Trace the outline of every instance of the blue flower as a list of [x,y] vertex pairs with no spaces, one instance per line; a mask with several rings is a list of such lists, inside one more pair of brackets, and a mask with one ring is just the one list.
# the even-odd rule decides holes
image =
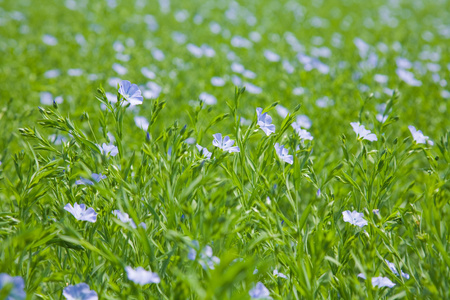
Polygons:
[[127,80],[123,80],[120,84],[118,93],[119,92],[131,105],[139,105],[143,103],[143,98],[140,91],[138,86],[136,84],[132,84],[128,81]]
[[258,282],[254,288],[249,291],[249,294],[252,299],[271,299],[269,290],[265,287],[263,283],[259,282]]
[[89,286],[85,283],[80,283],[76,285],[71,285],[64,288],[63,292],[63,296],[68,300],[98,300],[98,296],[96,292],[92,290],[90,290]]
[[390,279],[386,277],[381,277],[381,276],[379,277],[374,277],[371,279],[372,285],[373,287],[377,287],[377,286],[381,288],[382,287],[387,287],[391,288],[395,286],[395,282],[394,284]]
[[94,210],[93,208],[88,208],[87,210],[85,204],[78,205],[76,201],[73,207],[70,203],[65,206],[64,205],[64,209],[72,214],[77,220],[81,221],[85,221],[92,222],[92,223],[96,222],[97,214]]
[[415,130],[417,129],[413,126],[408,126],[408,128],[410,131],[413,137],[414,141],[418,144],[424,144],[429,143],[427,144],[432,145],[434,144],[432,140],[430,140],[428,136],[424,136],[424,135],[421,130]]
[[94,183],[92,181],[85,178],[79,177],[81,178],[74,183],[77,185],[93,185]]
[[11,285],[11,287],[8,294],[3,296],[8,296],[4,299],[6,300],[21,300],[26,298],[26,294],[24,290],[24,286],[25,287],[23,278],[19,276],[13,277],[5,273],[1,273],[0,276],[0,291],[2,291],[5,286],[10,285]]
[[108,155],[108,154],[114,157],[115,156],[118,154],[118,148],[116,146],[112,145],[108,145],[105,143],[103,143],[100,148],[102,154]]
[[126,270],[128,279],[139,285],[143,285],[151,283],[156,283],[157,285],[160,281],[160,279],[157,273],[153,273],[144,269],[144,268],[140,267],[133,269],[132,267],[128,266],[124,269]]
[[[385,260],[389,268],[395,275],[399,276],[399,274],[395,266],[395,264],[390,262],[386,259]],[[401,276],[405,278],[405,279],[409,279],[410,278],[409,274],[405,273],[401,270],[400,269],[401,273]]]
[[208,151],[208,149],[201,146],[197,144],[196,146],[198,150],[205,158],[210,159],[212,155],[212,153]]
[[278,272],[278,270],[276,269],[274,269],[273,274],[274,276],[282,278],[287,279],[287,276],[282,273]]
[[[221,259],[217,258],[219,257],[213,256],[213,251],[211,247],[207,245],[208,246],[205,246],[198,259],[199,264],[203,267],[204,271],[208,268],[212,270],[215,268],[215,264],[219,264]],[[195,260],[197,256],[197,252],[199,249],[199,245],[198,241],[193,240],[192,243],[195,248],[196,249],[192,248],[189,249],[188,258],[190,260]]]
[[362,279],[366,280],[366,277],[364,273],[360,273],[356,276],[359,278],[363,278]]
[[134,222],[129,216],[127,213],[123,213],[119,210],[115,210],[112,212],[121,222],[125,223],[129,223],[132,228],[137,228]]
[[369,130],[365,129],[364,125],[360,125],[359,123],[355,122],[351,122],[350,124],[357,135],[358,139],[364,139],[370,141],[377,141],[377,136],[374,134]]
[[225,138],[222,138],[222,134],[221,133],[217,133],[213,135],[214,139],[212,143],[213,143],[213,145],[223,150],[224,151],[228,151],[229,153],[236,152],[240,152],[240,150],[238,146],[234,146],[233,148],[234,140],[229,139],[229,136],[225,136]]
[[362,227],[368,224],[367,219],[366,221],[363,217],[364,215],[365,214],[354,211],[351,212],[347,210],[342,213],[343,215],[343,219],[344,221],[356,226]]
[[[135,222],[131,219],[127,213],[124,213],[119,210],[115,210],[112,212],[121,222],[126,223],[128,223],[131,227],[135,229],[137,228]],[[146,224],[142,222],[142,223],[138,224],[145,229],[146,229]]]
[[302,140],[313,140],[313,136],[306,130],[301,128],[302,127],[298,124],[294,122],[292,125],[292,126],[298,135],[301,141]]
[[293,156],[288,154],[288,150],[284,148],[284,145],[281,145],[280,147],[279,143],[276,143],[274,146],[277,154],[281,160],[292,165],[293,163]]
[[106,175],[102,175],[100,172],[100,174],[92,173],[92,179],[93,177],[94,181],[99,182],[103,179],[106,179],[107,177]]
[[275,125],[271,124],[272,123],[272,119],[271,116],[266,113],[261,114],[263,110],[262,108],[256,108],[257,116],[257,123],[260,127],[266,134],[268,136],[272,133],[276,132],[275,131]]

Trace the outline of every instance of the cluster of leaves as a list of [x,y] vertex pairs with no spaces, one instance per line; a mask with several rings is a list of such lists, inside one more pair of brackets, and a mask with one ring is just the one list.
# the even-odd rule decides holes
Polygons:
[[[37,124],[67,136],[67,140],[58,146],[43,137],[38,128],[24,128],[19,130],[28,141],[26,150],[14,155],[14,166],[7,166],[8,176],[2,179],[2,206],[0,270],[22,275],[26,280],[26,291],[44,298],[60,295],[63,287],[69,283],[86,282],[106,299],[136,297],[221,299],[245,297],[256,281],[263,281],[275,298],[303,298],[307,299],[364,297],[374,299],[382,297],[448,296],[445,277],[449,270],[445,219],[449,192],[448,179],[449,147],[448,134],[437,143],[443,159],[434,156],[432,150],[413,143],[410,138],[392,138],[389,129],[393,123],[388,121],[380,128],[381,140],[374,144],[342,136],[342,157],[328,165],[315,153],[311,142],[299,142],[291,126],[299,107],[286,117],[278,131],[268,137],[255,127],[256,119],[247,127],[240,125],[239,104],[244,89],[236,89],[235,101],[229,101],[230,113],[219,116],[205,127],[210,128],[232,118],[233,135],[242,151],[230,154],[214,148],[211,159],[205,159],[187,140],[206,131],[198,124],[180,127],[176,122],[158,135],[150,125],[142,138],[140,150],[132,151],[124,141],[123,117],[127,108],[120,100],[114,105],[107,101],[103,90],[99,89],[98,99],[108,107],[98,118],[102,135],[97,136],[88,116],[78,123],[65,116],[56,108],[39,108],[42,118]],[[126,277],[124,270],[127,265],[141,266],[158,272],[162,283],[146,288],[136,288]],[[212,271],[186,258],[194,239],[202,246],[210,245],[221,261]],[[63,209],[66,203],[83,203],[95,209],[98,214],[96,223],[78,222]],[[382,274],[391,276],[398,287],[390,290],[373,288],[355,276],[361,272],[369,275]],[[370,224],[363,230],[344,224],[341,212],[347,209],[363,211]],[[278,160],[272,145],[277,141],[282,142],[295,150],[293,166]],[[120,154],[114,157],[101,153],[97,144],[111,141],[108,132],[113,133]],[[116,209],[127,212],[137,225],[143,221],[147,226],[134,228],[119,221],[111,212]],[[79,177],[90,178],[92,173],[103,173],[107,178],[93,185],[75,184]],[[384,259],[392,261],[412,276],[409,280],[393,275]],[[152,125],[165,103],[157,99],[143,103],[152,107]],[[274,268],[287,275],[287,280],[271,274]],[[204,112],[200,109],[192,112],[191,120],[196,120]],[[414,160],[420,160],[424,167],[421,171]],[[414,178],[426,183],[415,186]],[[83,128],[92,130],[85,134]],[[275,103],[264,110],[275,107]]]
[[[450,299],[449,273],[450,125],[448,115],[450,55],[448,50],[449,24],[448,0],[368,1],[248,1],[161,0],[156,4],[144,1],[44,1],[37,6],[26,0],[0,0],[0,82],[0,139],[0,299],[5,298],[11,286],[1,287],[8,275],[22,277],[29,298],[60,299],[65,287],[85,283],[103,299],[247,299],[251,289],[264,283],[273,299]],[[140,107],[127,107],[114,92],[115,82],[126,70],[126,78],[151,94]],[[142,267],[158,274],[161,283],[139,286],[126,275],[129,268]],[[291,126],[300,112],[311,118],[313,141],[301,141]],[[95,223],[78,221],[64,207],[80,202],[98,212]],[[212,145],[213,134],[220,132],[234,139],[241,152],[229,154]],[[270,115],[276,131],[268,136],[260,129],[255,109]],[[362,212],[365,226],[359,228],[343,221],[344,211]],[[408,126],[420,129],[434,141],[434,146],[413,141]],[[293,157],[293,165],[281,161],[273,147],[277,144],[285,146]],[[215,56],[196,57],[188,48],[193,45],[215,50]],[[208,259],[200,250],[209,248],[220,261],[211,269],[202,267]],[[393,288],[374,287],[371,277],[384,276],[396,284]],[[329,72],[308,69],[301,60],[321,61]],[[252,46],[243,48],[232,44],[235,37],[246,38]],[[218,101],[214,104],[196,100],[205,91]],[[143,130],[135,125],[137,115],[147,119],[149,126]],[[212,152],[209,160],[197,150],[195,142]],[[397,275],[388,262],[410,275],[409,279]],[[102,145],[118,148],[115,157],[102,150]],[[115,211],[127,213],[133,222],[122,222]],[[249,89],[232,89],[236,79]],[[371,140],[355,134],[350,123]],[[270,60],[265,56],[267,50],[279,58]],[[149,87],[160,87],[159,98]],[[225,84],[212,84],[217,77]],[[234,63],[245,69],[237,72]]]

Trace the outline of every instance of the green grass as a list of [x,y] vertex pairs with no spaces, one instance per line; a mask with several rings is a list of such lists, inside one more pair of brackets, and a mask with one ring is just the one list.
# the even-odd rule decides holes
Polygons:
[[[159,2],[119,1],[114,9],[104,1],[76,1],[76,10],[65,7],[73,2],[55,1],[0,0],[0,269],[0,273],[23,277],[28,299],[64,299],[62,292],[66,286],[85,282],[103,299],[250,299],[249,290],[262,281],[273,299],[450,299],[449,212],[450,186],[450,123],[449,114],[450,46],[449,1],[317,1],[300,5],[293,1],[249,1],[245,2],[171,1],[169,13],[161,10]],[[112,77],[128,80],[144,88],[152,80],[162,88],[159,98],[145,99],[142,105],[131,108],[109,103],[105,93],[117,94],[117,85],[109,83]],[[207,270],[187,256],[195,240],[201,247],[211,246],[220,263]],[[327,47],[332,55],[318,58],[331,69],[327,74],[307,70],[297,57],[298,52],[311,56],[320,47]],[[145,268],[159,274],[161,283],[139,286],[127,278],[126,266]],[[77,221],[63,206],[77,202],[93,208],[98,214],[96,223]],[[403,57],[415,64],[410,70],[422,84],[412,87],[398,77],[396,59]],[[301,141],[291,125],[303,113],[311,119],[313,141]],[[212,145],[213,133],[229,135],[240,148],[240,153],[227,153]],[[354,38],[364,40],[378,59],[375,68],[364,67]],[[265,108],[277,129],[268,137],[256,124],[256,107]],[[371,142],[358,140],[349,122],[360,122],[377,135],[378,141]],[[359,228],[343,221],[343,210],[362,212],[369,225]],[[261,39],[249,48],[235,48],[230,41],[234,35],[250,39],[250,32],[259,32]],[[200,46],[205,43],[215,50],[215,56],[197,58],[186,49],[188,42]],[[231,50],[237,56],[235,60],[257,75],[253,80],[231,71]],[[408,128],[411,124],[428,135],[435,145],[415,143]],[[284,144],[294,158],[293,165],[282,162],[275,152],[274,143]],[[103,155],[95,144],[110,143],[112,135],[120,153],[114,157]],[[147,228],[133,228],[113,216],[114,209],[128,213],[137,225],[143,221]],[[41,91],[63,96],[63,102],[53,106],[40,103]],[[396,284],[393,288],[372,287],[370,277],[385,276]],[[93,185],[76,185],[80,177],[90,179],[93,173],[102,173],[108,177]],[[197,100],[202,91],[216,96],[217,104],[211,106]],[[112,45],[119,40],[124,46],[123,55],[130,55],[129,61],[120,61]],[[147,132],[135,126],[134,116],[144,116],[150,123]],[[378,104],[387,104],[385,123],[376,120]],[[268,62],[263,51],[270,50],[282,56],[280,62]],[[213,153],[212,159],[204,159],[195,147],[196,142]],[[394,275],[385,260],[410,275],[409,279]],[[48,46],[41,39],[46,33],[58,38],[57,46]],[[248,82],[262,88],[261,94],[253,94],[242,88]],[[210,81],[214,75],[227,79],[223,87],[213,86]],[[335,104],[324,108],[315,102],[327,95]],[[111,67],[118,62],[129,71],[120,77]],[[172,37],[173,31],[186,35],[186,43],[177,43]],[[150,80],[141,73],[142,66],[151,69],[157,76]],[[154,31],[148,29],[148,15],[152,15],[158,24]],[[374,74],[388,75],[387,84],[374,81]],[[48,79],[43,73],[58,68],[60,76]],[[68,76],[68,69],[83,69],[81,77]],[[166,57],[159,61],[151,54],[157,47]],[[281,105],[290,111],[284,119],[275,109]],[[221,25],[219,35],[210,30],[211,21]],[[289,75],[281,61],[287,60],[295,69]],[[183,23],[175,19],[182,11],[189,16]],[[234,85],[232,75],[242,78],[241,88]],[[55,143],[53,134],[66,138],[62,144]],[[287,280],[273,275],[274,268],[287,276]],[[85,38],[83,46],[76,42],[77,33]],[[293,35],[301,46],[291,46]],[[295,92],[297,87],[305,88],[302,96]],[[430,62],[441,67],[433,72]],[[360,273],[366,274],[367,280],[356,277]],[[7,298],[3,289],[0,299]]]

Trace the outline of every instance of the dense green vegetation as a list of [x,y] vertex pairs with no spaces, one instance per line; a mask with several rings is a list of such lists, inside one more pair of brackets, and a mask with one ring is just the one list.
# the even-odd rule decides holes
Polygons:
[[[60,1],[0,0],[0,251],[0,299],[24,299],[22,289],[29,299],[69,299],[74,290],[84,288],[102,299],[259,299],[270,297],[278,299],[450,299],[450,181],[450,20],[449,1],[286,1],[170,1],[72,0]],[[217,132],[235,141],[231,148],[221,145]],[[92,209],[84,216],[79,214],[78,203]],[[128,88],[140,88],[133,97]]]

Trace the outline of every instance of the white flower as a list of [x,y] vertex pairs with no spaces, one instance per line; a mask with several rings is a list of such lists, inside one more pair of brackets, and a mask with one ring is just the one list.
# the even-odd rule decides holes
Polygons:
[[111,93],[107,92],[105,94],[108,101],[112,103],[116,103],[117,101],[117,96]]
[[374,134],[369,130],[365,129],[364,125],[360,125],[359,123],[355,122],[351,122],[350,124],[352,127],[355,133],[357,134],[358,138],[363,139],[370,141],[377,141],[377,136]]
[[376,118],[380,123],[384,123],[388,118],[388,116],[386,115],[383,116],[383,114],[378,114],[377,113]]
[[203,50],[203,55],[207,57],[214,57],[216,53],[215,54],[215,50],[208,45],[207,44],[203,44],[201,47],[202,52]]
[[274,144],[275,150],[280,159],[287,163],[291,164],[292,166],[293,162],[293,156],[288,154],[288,150],[284,148],[284,145],[279,145],[279,143]]
[[279,270],[275,269],[274,268],[273,275],[281,278],[287,279],[287,276],[282,273],[281,273],[277,271]]
[[156,59],[154,60],[160,61],[164,60],[165,56],[162,50],[155,48],[151,50],[152,54],[152,56]]
[[382,276],[378,277],[373,277],[371,280],[373,287],[377,287],[377,286],[381,288],[382,287],[387,287],[391,288],[395,286],[395,282],[394,284],[390,279],[386,277],[381,277]]
[[120,84],[122,80],[120,78],[116,77],[112,77],[108,79],[108,83],[111,87],[115,87],[119,84]]
[[50,92],[41,92],[40,95],[40,100],[42,104],[47,105],[52,105],[54,101],[55,102],[59,104],[63,103],[63,99],[62,96],[58,96],[54,98]]
[[42,37],[42,41],[46,44],[50,46],[54,46],[58,44],[58,40],[54,36],[47,34],[46,34]]
[[77,220],[81,221],[85,221],[92,222],[92,223],[96,222],[97,214],[94,210],[93,208],[88,208],[87,210],[85,204],[81,204],[79,205],[76,201],[73,207],[70,203],[63,207],[65,208],[63,209],[71,213]]
[[128,80],[124,80],[120,82],[120,86],[118,92],[132,105],[139,105],[143,103],[143,98],[140,91],[138,86],[135,84],[131,84]]
[[277,105],[275,108],[278,114],[283,118],[284,118],[289,114],[289,110],[285,107],[281,105]]
[[405,58],[399,57],[396,58],[396,63],[398,67],[399,68],[404,69],[408,69],[412,67],[413,66],[412,62]]
[[414,77],[414,74],[411,72],[400,68],[396,70],[396,72],[399,78],[409,85],[412,86],[421,86],[422,84],[422,82]]
[[256,73],[250,70],[245,70],[242,74],[243,76],[247,78],[252,79],[256,78],[257,74],[256,76]]
[[316,100],[316,105],[319,107],[323,108],[328,107],[334,105],[334,100],[333,100],[326,96],[325,96]]
[[233,47],[240,48],[250,48],[253,46],[252,42],[245,38],[241,36],[233,36],[233,37],[230,42]]
[[118,154],[118,148],[116,146],[112,145],[108,145],[105,143],[104,142],[100,148],[102,154],[108,155],[108,154],[114,157],[115,156]]
[[257,123],[260,127],[266,134],[268,136],[272,133],[276,132],[275,131],[275,125],[271,124],[272,123],[272,119],[271,116],[266,113],[261,114],[263,110],[262,108],[256,108],[257,116]]
[[244,81],[244,85],[245,87],[247,92],[253,94],[260,94],[262,92],[262,88],[255,85],[251,83],[245,82]]
[[129,61],[131,57],[129,54],[117,53],[116,52],[116,57],[118,60],[125,61]]
[[243,73],[245,71],[245,67],[242,65],[238,63],[234,62],[233,62],[231,66],[232,71],[236,73]]
[[367,54],[370,49],[370,45],[366,43],[366,42],[359,38],[355,38],[353,41],[356,47],[358,48],[360,56],[363,58],[366,57]]
[[408,126],[409,129],[412,135],[415,142],[419,144],[424,144],[429,143],[427,144],[432,145],[434,144],[432,140],[430,140],[428,136],[424,136],[424,134],[419,130],[415,130],[417,129],[413,126]]
[[356,226],[362,227],[368,224],[367,219],[366,221],[363,217],[364,215],[365,214],[354,211],[351,212],[347,210],[342,213],[343,215],[343,219],[344,221]]
[[203,56],[203,52],[202,48],[199,47],[191,43],[190,42],[187,46],[187,50],[196,57],[199,58]]
[[60,76],[61,73],[60,70],[56,69],[51,69],[53,70],[49,70],[44,73],[44,77],[48,78],[49,79],[54,78]]
[[232,140],[228,137],[230,136],[225,136],[225,138],[222,138],[222,134],[221,133],[217,133],[213,135],[214,139],[212,143],[213,143],[213,145],[223,150],[224,151],[228,151],[229,153],[236,152],[240,152],[240,150],[238,146],[233,146],[234,142],[234,140]]
[[215,34],[216,34],[220,33],[221,29],[221,28],[220,24],[219,24],[215,22],[211,22],[209,25],[210,31]]
[[210,159],[212,154],[212,153],[208,151],[208,149],[201,146],[197,144],[196,146],[198,150],[200,153],[201,154],[208,159]]
[[147,119],[147,118],[140,116],[135,116],[134,119],[136,126],[137,126],[145,131],[147,131],[148,125],[149,127],[149,123]]
[[288,74],[292,74],[295,70],[294,66],[287,60],[283,60],[282,65],[285,70]]
[[188,137],[190,138],[187,138],[184,142],[188,144],[194,144],[196,141],[196,139],[192,137]]
[[40,95],[40,100],[41,104],[48,105],[52,105],[53,103],[53,97],[51,93],[49,92],[41,92]]
[[81,69],[69,69],[67,72],[69,76],[76,77],[80,76],[85,72]]
[[236,75],[232,75],[231,79],[232,83],[236,86],[241,86],[243,82],[242,83],[242,79],[238,76]]
[[221,77],[214,76],[216,77],[212,77],[210,81],[213,86],[221,87],[225,85],[225,80]]
[[300,96],[298,95],[303,95],[305,93],[305,89],[302,87],[297,87],[292,90],[293,95]]
[[329,48],[325,47],[313,47],[311,50],[311,54],[316,57],[322,57],[329,58],[332,54],[331,50]]
[[271,299],[269,290],[265,287],[263,283],[259,282],[258,282],[254,288],[249,291],[249,294],[252,299]]
[[269,50],[265,50],[264,53],[265,58],[270,62],[278,62],[280,59],[280,55],[277,54]]
[[114,63],[112,67],[114,70],[115,71],[120,75],[124,75],[128,72],[127,68],[121,65],[122,64]]
[[301,127],[307,129],[308,129],[312,126],[312,122],[309,118],[308,116],[304,115],[298,115],[296,119],[296,123]]
[[210,105],[215,105],[217,102],[217,98],[213,95],[209,94],[205,92],[202,92],[199,97],[200,100],[204,101],[205,104]]
[[141,73],[146,77],[149,79],[155,79],[156,75],[155,73],[148,68],[146,67],[142,67],[141,69]]
[[374,80],[379,83],[382,84],[387,83],[388,79],[388,76],[381,74],[375,74],[374,76]]
[[140,267],[134,269],[128,265],[125,269],[126,270],[128,279],[132,281],[137,284],[143,285],[151,283],[156,283],[157,285],[160,281],[160,279],[157,273],[153,273],[149,271],[146,271],[144,268]]
[[162,87],[157,84],[157,83],[150,81],[148,83],[147,81],[146,87],[149,89],[144,90],[143,94],[145,98],[158,98],[162,90]]
[[[147,15],[144,16],[144,22],[146,23],[148,30],[152,31],[152,32],[156,31],[159,27],[159,25],[155,17],[147,14]],[[145,6],[145,2],[140,2],[143,3]]]
[[113,47],[116,52],[123,52],[125,50],[125,46],[119,41],[115,41],[113,44]]
[[262,38],[260,33],[256,31],[253,31],[249,33],[249,37],[253,42],[258,43],[261,39]]

